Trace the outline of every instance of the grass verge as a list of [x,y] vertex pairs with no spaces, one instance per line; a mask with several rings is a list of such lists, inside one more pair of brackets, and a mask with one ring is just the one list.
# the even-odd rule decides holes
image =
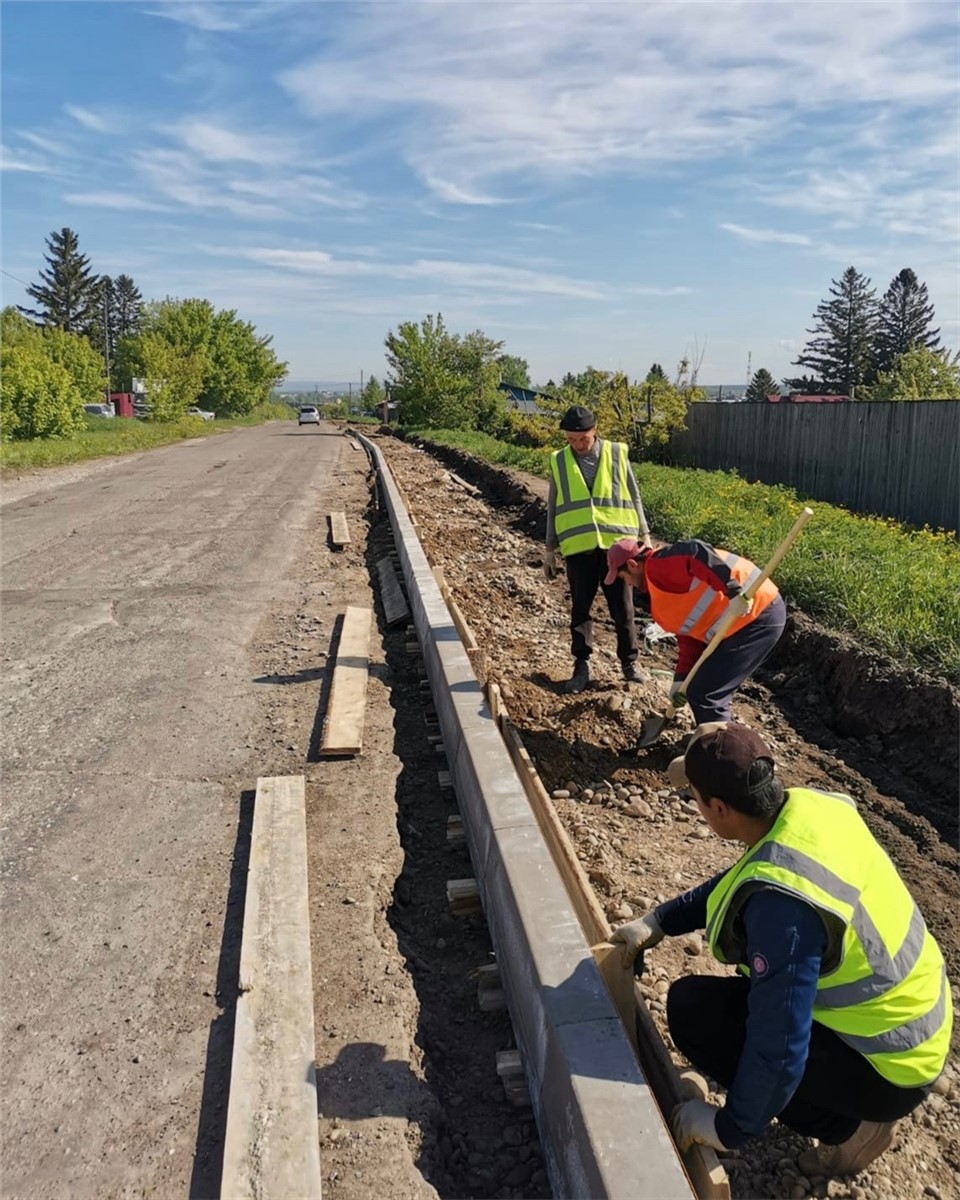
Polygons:
[[257,425],[269,420],[282,419],[296,419],[297,413],[287,405],[266,403],[246,416],[205,422],[199,417],[185,417],[174,423],[156,423],[134,419],[87,416],[85,429],[73,438],[40,439],[19,441],[11,440],[0,445],[0,466],[5,472],[70,464],[100,457],[116,456],[169,444],[189,438],[209,436],[235,428]]
[[[657,536],[668,541],[694,537],[737,552],[761,564],[768,559],[806,503],[815,514],[776,572],[776,583],[791,602],[830,627],[850,633],[905,664],[922,667],[955,683],[960,683],[960,546],[952,533],[910,527],[890,519],[855,514],[838,507],[799,497],[793,489],[748,482],[733,473],[667,467],[643,463],[635,468],[648,519]],[[463,450],[487,461],[543,476],[548,473],[549,451],[519,448],[478,433],[418,430],[423,438]]]

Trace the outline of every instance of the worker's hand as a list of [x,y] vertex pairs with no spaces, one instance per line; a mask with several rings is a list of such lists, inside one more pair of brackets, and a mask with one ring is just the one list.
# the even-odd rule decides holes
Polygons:
[[549,547],[545,549],[544,554],[542,567],[545,578],[549,581],[553,581],[559,573],[559,569],[556,550]]
[[652,911],[642,917],[622,925],[613,931],[610,939],[612,943],[621,945],[621,964],[626,969],[631,968],[638,954],[659,944],[665,935],[655,914]]
[[730,607],[736,614],[738,618],[749,615],[752,610],[753,604],[753,599],[741,593],[730,599]]
[[726,1150],[725,1146],[717,1134],[715,1126],[715,1117],[720,1108],[700,1099],[693,1099],[680,1104],[675,1107],[671,1116],[671,1124],[675,1140],[680,1151],[684,1152],[694,1145],[703,1145],[718,1150]]
[[640,546],[647,549],[652,550],[653,546],[651,536],[649,533],[644,534],[640,540]]

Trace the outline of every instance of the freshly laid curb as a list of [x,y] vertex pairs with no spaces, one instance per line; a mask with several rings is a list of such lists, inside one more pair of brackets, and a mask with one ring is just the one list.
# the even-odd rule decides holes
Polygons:
[[463,821],[465,833],[522,1058],[553,1192],[558,1197],[622,1200],[689,1200],[693,1191],[597,967],[572,906],[395,483],[377,446],[362,439],[379,472],[381,493],[391,519],[400,562]]

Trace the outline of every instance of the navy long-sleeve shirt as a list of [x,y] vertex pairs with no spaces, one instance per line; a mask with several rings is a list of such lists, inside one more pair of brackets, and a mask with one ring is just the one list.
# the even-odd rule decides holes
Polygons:
[[[726,1147],[734,1149],[764,1129],[786,1106],[801,1080],[807,1060],[816,990],[827,932],[816,910],[804,901],[773,888],[753,892],[740,912],[745,935],[747,963],[752,963],[745,1044],[735,1076],[728,1090],[726,1105],[716,1114],[716,1132]],[[657,916],[664,933],[671,937],[705,927],[707,898],[724,872],[657,908]]]

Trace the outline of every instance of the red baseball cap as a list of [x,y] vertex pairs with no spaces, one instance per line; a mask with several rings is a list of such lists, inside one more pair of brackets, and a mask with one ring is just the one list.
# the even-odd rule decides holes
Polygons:
[[626,538],[618,541],[607,550],[607,560],[608,570],[604,580],[604,585],[609,586],[616,580],[618,573],[627,562],[644,557],[651,552],[647,547],[641,546],[635,539]]

